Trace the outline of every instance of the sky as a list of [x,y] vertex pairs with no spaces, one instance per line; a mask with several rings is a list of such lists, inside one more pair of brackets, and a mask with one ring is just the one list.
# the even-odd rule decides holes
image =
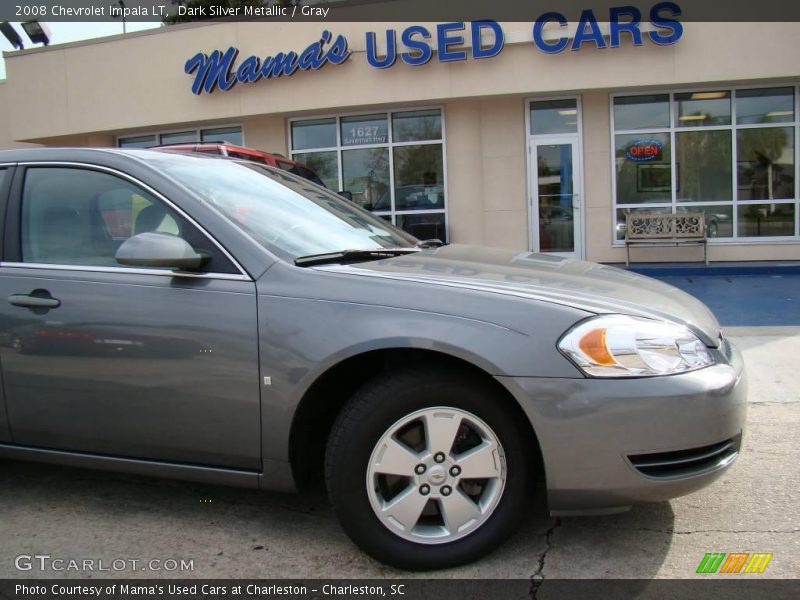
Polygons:
[[[73,23],[55,22],[46,22],[51,32],[51,45],[121,34],[123,30],[121,21],[106,23],[77,22]],[[145,29],[149,29],[160,26],[160,23],[140,22],[127,22],[127,32],[139,31]],[[25,44],[26,48],[37,47],[38,45],[31,44],[19,23],[14,22],[13,25]],[[0,51],[9,51],[14,49],[4,36],[0,35]],[[0,79],[5,79],[5,62],[0,58]]]

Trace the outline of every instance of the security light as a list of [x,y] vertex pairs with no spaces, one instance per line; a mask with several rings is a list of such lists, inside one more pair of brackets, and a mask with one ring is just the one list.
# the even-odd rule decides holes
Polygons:
[[50,43],[51,33],[48,27],[45,23],[41,23],[37,21],[30,21],[28,22],[23,22],[22,26],[32,43],[36,44],[40,43],[46,46]]
[[0,29],[5,37],[11,44],[15,48],[20,50],[25,49],[21,38],[10,22],[0,22]]

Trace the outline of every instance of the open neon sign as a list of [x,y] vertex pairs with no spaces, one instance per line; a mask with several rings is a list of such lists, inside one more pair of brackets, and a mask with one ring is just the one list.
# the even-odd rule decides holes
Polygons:
[[638,162],[657,161],[661,161],[662,156],[663,143],[655,140],[639,140],[632,143],[627,147],[626,152],[627,159]]

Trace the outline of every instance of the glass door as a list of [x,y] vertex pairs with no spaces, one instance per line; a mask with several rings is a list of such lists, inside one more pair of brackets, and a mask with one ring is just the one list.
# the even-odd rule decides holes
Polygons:
[[530,141],[531,157],[531,197],[532,202],[531,219],[533,250],[558,255],[578,258],[582,258],[582,210],[578,136],[532,136]]

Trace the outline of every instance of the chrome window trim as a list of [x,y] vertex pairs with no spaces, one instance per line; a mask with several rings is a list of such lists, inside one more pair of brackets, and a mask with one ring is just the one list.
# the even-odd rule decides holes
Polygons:
[[59,270],[75,272],[145,275],[150,275],[170,277],[180,277],[200,279],[228,280],[233,281],[253,281],[249,276],[239,274],[217,273],[197,273],[185,271],[177,271],[123,267],[101,266],[66,265],[54,263],[31,263],[9,262],[0,262],[0,268],[48,270]]
[[[128,174],[113,168],[91,163],[68,161],[20,161],[14,164],[18,166],[44,166],[57,167],[61,166],[76,167],[105,172],[122,178],[142,188],[160,200],[184,218],[195,227],[223,253],[239,271],[239,275],[218,273],[210,274],[192,274],[181,272],[166,272],[172,276],[180,276],[221,279],[228,279],[231,275],[238,280],[252,281],[251,277],[235,258],[211,235],[187,213],[159,192],[147,184]],[[76,265],[60,265],[37,263],[1,263],[0,266],[26,266],[37,265],[32,268],[61,268],[65,270],[74,270],[97,271],[96,267]],[[120,268],[114,267],[98,267],[102,270],[112,270],[108,272],[132,272],[144,274],[166,274],[158,270]]]

